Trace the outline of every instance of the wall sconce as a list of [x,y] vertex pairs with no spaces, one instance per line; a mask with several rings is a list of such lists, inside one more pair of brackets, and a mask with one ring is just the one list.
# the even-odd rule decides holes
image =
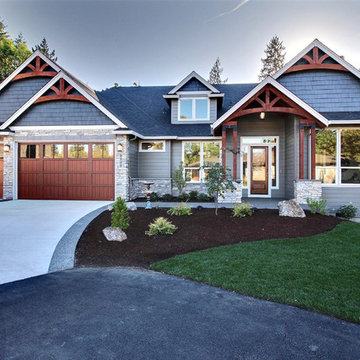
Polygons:
[[260,115],[260,119],[263,120],[265,119],[265,112],[261,112]]
[[4,147],[4,152],[10,152],[10,145],[9,144],[5,144]]
[[123,152],[123,145],[122,144],[118,144],[117,147],[117,151],[119,152]]

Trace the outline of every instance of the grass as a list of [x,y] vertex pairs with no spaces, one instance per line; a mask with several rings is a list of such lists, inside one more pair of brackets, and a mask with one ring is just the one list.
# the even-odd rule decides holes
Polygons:
[[291,305],[323,313],[354,322],[360,323],[360,224],[344,222],[331,231],[310,237],[291,239],[281,239],[242,243],[214,248],[178,256],[153,264],[151,269],[193,280],[251,296]]

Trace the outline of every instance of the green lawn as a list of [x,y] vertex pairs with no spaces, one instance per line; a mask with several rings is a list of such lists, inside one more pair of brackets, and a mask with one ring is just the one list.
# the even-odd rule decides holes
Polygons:
[[360,323],[360,224],[348,222],[343,222],[330,232],[303,238],[268,240],[256,242],[251,242],[219,247],[178,256],[153,264],[151,269],[198,281],[240,293],[260,298],[293,305],[335,316],[344,319]]

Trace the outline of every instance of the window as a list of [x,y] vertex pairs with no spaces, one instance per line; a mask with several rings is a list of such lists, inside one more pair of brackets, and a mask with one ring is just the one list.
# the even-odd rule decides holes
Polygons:
[[68,147],[68,158],[73,159],[79,159],[88,158],[88,145],[86,144],[69,144]]
[[242,160],[243,168],[242,166],[243,182],[243,187],[247,187],[248,185],[247,177],[248,167],[248,147],[246,146],[242,146]]
[[277,174],[276,167],[276,148],[274,145],[271,149],[271,176],[272,182],[271,186],[274,187],[278,186],[277,185],[277,179],[276,172]]
[[341,184],[360,184],[360,130],[342,130],[341,133]]
[[20,157],[22,158],[33,159],[37,158],[36,159],[40,157],[40,149],[39,144],[21,144],[20,147]]
[[179,120],[209,120],[209,102],[208,98],[192,98],[190,99],[186,98],[179,100]]
[[59,159],[64,158],[64,145],[62,144],[47,144],[43,145],[43,155],[45,159]]
[[325,184],[332,184],[336,182],[336,149],[337,135],[336,131],[325,129],[327,130],[318,131],[316,134],[316,152],[315,156],[316,162],[316,179],[321,180]]
[[0,159],[3,159],[4,157],[4,145],[0,144]]
[[92,157],[95,158],[113,158],[114,152],[114,148],[113,144],[93,144],[92,147]]
[[165,141],[141,141],[139,144],[139,151],[142,152],[164,152],[165,150]]
[[183,146],[183,154],[184,164],[185,180],[188,182],[201,182],[205,180],[207,171],[206,167],[209,167],[220,162],[220,142],[185,142]]

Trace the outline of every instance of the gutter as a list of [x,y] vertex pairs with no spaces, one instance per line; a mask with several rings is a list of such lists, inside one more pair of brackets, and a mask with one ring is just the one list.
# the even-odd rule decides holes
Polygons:
[[113,134],[120,135],[131,135],[136,136],[141,139],[146,140],[146,139],[153,140],[159,139],[160,140],[186,140],[195,139],[204,140],[221,139],[221,137],[217,136],[144,136],[132,130],[117,130],[113,131]]

